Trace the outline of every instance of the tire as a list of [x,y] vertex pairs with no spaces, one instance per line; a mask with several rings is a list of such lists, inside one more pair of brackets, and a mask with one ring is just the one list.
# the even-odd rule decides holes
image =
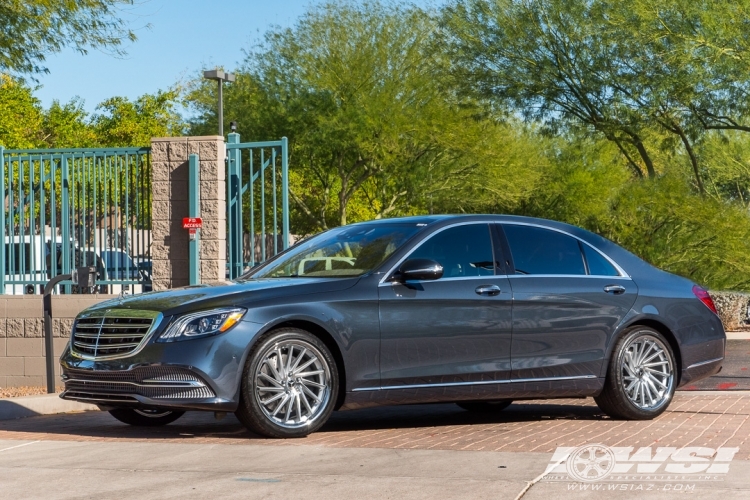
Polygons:
[[599,408],[612,418],[632,420],[650,420],[662,414],[668,407],[673,397],[677,382],[675,358],[669,342],[660,332],[648,327],[637,326],[627,330],[617,342],[614,348],[603,389],[600,395],[594,398]]
[[477,413],[495,413],[503,410],[512,404],[512,400],[499,400],[495,401],[468,401],[455,403],[461,408],[467,411]]
[[[270,438],[296,438],[303,437],[318,430],[329,418],[336,403],[339,381],[336,363],[330,351],[322,341],[307,331],[295,328],[283,328],[271,332],[259,341],[250,353],[243,369],[239,407],[235,415],[250,431]],[[288,371],[292,372],[292,377],[288,376]]]
[[108,412],[118,420],[129,425],[150,427],[167,425],[180,418],[186,412],[182,411],[175,411],[151,409],[143,409],[117,408]]

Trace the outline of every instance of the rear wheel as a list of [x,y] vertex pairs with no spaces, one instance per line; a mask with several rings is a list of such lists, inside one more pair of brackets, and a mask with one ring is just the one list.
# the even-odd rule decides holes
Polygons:
[[120,408],[111,410],[108,412],[118,420],[124,423],[135,426],[162,426],[173,422],[181,417],[185,413],[182,411],[176,411],[153,409],[141,409]]
[[236,414],[238,418],[249,430],[267,437],[282,438],[303,437],[317,430],[325,423],[332,413],[338,391],[338,374],[334,358],[325,344],[318,338],[306,331],[294,328],[284,328],[272,332],[258,343],[249,355],[243,372],[240,404]]
[[652,419],[664,412],[672,400],[676,386],[675,366],[674,355],[668,341],[660,332],[647,327],[637,326],[627,331],[618,341],[614,349],[602,394],[594,398],[599,407],[611,417],[634,420],[645,420]]
[[491,413],[498,412],[503,410],[512,404],[512,400],[499,400],[495,401],[473,401],[461,402],[455,403],[461,408],[470,412],[483,413]]

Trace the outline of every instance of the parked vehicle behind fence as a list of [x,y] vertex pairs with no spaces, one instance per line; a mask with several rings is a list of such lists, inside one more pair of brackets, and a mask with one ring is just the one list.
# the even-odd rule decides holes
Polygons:
[[[42,294],[46,283],[54,277],[63,273],[64,265],[64,252],[68,253],[69,265],[71,269],[80,266],[95,266],[97,270],[97,280],[107,283],[99,283],[94,291],[98,293],[139,293],[150,290],[150,276],[146,278],[134,261],[124,250],[115,248],[101,249],[79,247],[72,241],[68,241],[68,249],[60,236],[29,235],[5,237],[4,246],[4,293],[13,295],[28,294]],[[148,289],[144,290],[144,285],[148,285]],[[145,260],[140,266],[146,265]]]

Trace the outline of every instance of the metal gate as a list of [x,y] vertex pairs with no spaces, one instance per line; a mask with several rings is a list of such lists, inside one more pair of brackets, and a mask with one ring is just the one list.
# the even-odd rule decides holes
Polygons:
[[[0,294],[41,293],[41,289],[52,277],[69,272],[77,266],[96,266],[98,271],[97,287],[100,293],[137,292],[150,290],[151,240],[151,201],[150,148],[6,150],[0,146],[0,191],[3,203],[0,213],[0,228],[4,240],[0,247]],[[62,291],[71,293],[71,285],[64,285]]]
[[232,280],[248,269],[289,247],[288,156],[288,141],[285,137],[278,141],[240,143],[240,135],[233,132],[228,135],[227,150],[227,239],[228,277]]

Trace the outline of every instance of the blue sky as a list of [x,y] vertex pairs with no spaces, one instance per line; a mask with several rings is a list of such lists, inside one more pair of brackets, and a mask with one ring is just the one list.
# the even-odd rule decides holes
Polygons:
[[68,49],[47,58],[45,63],[50,73],[37,78],[42,87],[35,93],[46,108],[55,99],[65,102],[78,95],[85,100],[85,108],[90,112],[104,99],[114,96],[125,96],[132,99],[140,95],[169,87],[179,81],[194,77],[204,67],[222,66],[233,69],[243,58],[242,49],[248,48],[259,38],[269,25],[292,26],[296,20],[312,2],[308,0],[279,0],[273,1],[239,0],[135,0],[135,5],[123,13],[138,36],[138,41],[126,46],[127,57],[117,57],[93,49],[84,55]]
[[[132,99],[195,77],[203,67],[223,66],[228,69],[234,68],[244,59],[243,50],[252,46],[270,26],[291,27],[307,7],[318,2],[307,0],[135,0],[135,5],[123,13],[138,36],[138,41],[126,46],[128,55],[122,58],[91,49],[86,56],[69,49],[48,57],[45,63],[50,73],[38,76],[40,87],[35,94],[46,108],[56,99],[65,102],[79,95],[84,101],[86,110],[90,112],[104,99],[114,96],[124,96]],[[427,4],[428,0],[417,0],[416,4]]]

